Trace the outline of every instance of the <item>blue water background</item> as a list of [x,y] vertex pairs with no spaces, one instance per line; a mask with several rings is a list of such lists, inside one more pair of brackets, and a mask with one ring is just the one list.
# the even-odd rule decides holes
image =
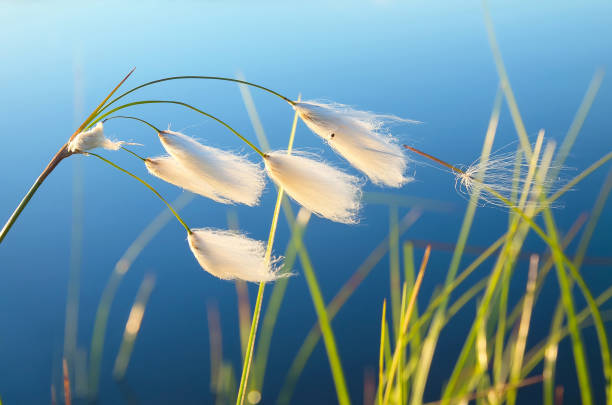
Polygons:
[[[420,120],[423,124],[394,127],[395,137],[454,163],[470,163],[479,156],[498,83],[479,2],[299,2],[88,2],[4,2],[0,2],[0,112],[2,151],[0,162],[0,218],[7,218],[46,163],[77,126],[129,69],[137,68],[128,86],[167,76],[189,74],[234,76],[239,72],[288,96],[332,100],[364,109]],[[84,177],[84,213],[77,345],[88,349],[98,300],[116,261],[137,235],[164,208],[145,187],[93,158],[74,157],[62,163],[41,188],[0,248],[0,395],[7,404],[49,403],[51,381],[59,382],[68,279],[75,172]],[[220,308],[224,357],[241,368],[235,286],[202,272],[189,251],[182,226],[173,221],[147,247],[122,282],[110,314],[101,379],[101,403],[120,403],[122,392],[110,376],[129,310],[144,274],[152,272],[157,278],[127,374],[128,385],[142,403],[211,403],[206,302],[215,301]],[[597,2],[504,2],[490,6],[499,42],[528,133],[532,139],[544,127],[548,139],[562,141],[596,68],[612,66],[612,5]],[[305,238],[327,302],[388,232],[388,206],[366,205],[360,225],[348,226],[313,217]],[[381,303],[389,295],[388,260],[385,256],[333,322],[350,392],[356,404],[362,400],[364,370],[376,371]],[[440,200],[452,208],[446,212],[427,211],[402,239],[455,242],[467,201],[456,193],[450,174],[416,162],[411,170],[417,180],[396,191],[367,185],[365,190]],[[291,279],[274,334],[262,402],[273,403],[295,352],[316,318],[300,266],[296,266],[297,276]],[[227,83],[187,81],[164,84],[141,91],[136,98],[174,99],[189,102],[221,117],[254,141],[255,137],[237,86]],[[606,77],[569,159],[569,177],[612,149],[612,86]],[[134,107],[133,114],[197,137],[218,147],[249,152],[239,141],[213,121],[173,106]],[[473,302],[445,329],[431,372],[426,399],[437,399],[476,308]],[[299,381],[293,403],[333,403],[336,395],[322,344],[318,346]],[[251,90],[272,148],[286,147],[293,111],[277,98]],[[580,213],[590,210],[607,169],[596,172],[561,200],[565,207],[554,211],[560,230],[566,231]],[[267,236],[276,193],[269,183],[260,207],[234,207],[242,230],[263,241]],[[487,206],[477,211],[470,245],[489,246],[506,228],[507,212]],[[227,207],[199,197],[182,212],[193,227],[227,227]],[[106,132],[117,138],[141,143],[140,153],[151,156],[163,152],[152,131],[135,123],[117,121],[108,123]],[[553,277],[536,304],[529,345],[546,336],[558,292]],[[445,277],[451,253],[434,250],[419,301],[422,307]],[[569,404],[578,399],[570,344],[560,346],[558,371]],[[295,147],[318,152],[328,161],[355,173],[300,122]],[[594,256],[610,255],[612,212],[607,204],[588,254]],[[601,396],[603,382],[594,331],[585,330],[596,395]],[[610,267],[585,267],[583,273],[596,295],[611,283]],[[516,148],[514,126],[504,105],[495,146]],[[136,173],[146,175],[141,163],[124,153],[102,152]],[[288,240],[288,225],[281,218],[274,251],[282,255]],[[511,293],[514,298],[523,291],[527,262],[520,262]],[[166,196],[173,199],[182,191],[154,179],[150,181]],[[539,388],[526,389],[522,403],[540,403]],[[536,238],[528,238],[525,250],[542,252],[545,246]],[[248,288],[253,301],[257,286]]]

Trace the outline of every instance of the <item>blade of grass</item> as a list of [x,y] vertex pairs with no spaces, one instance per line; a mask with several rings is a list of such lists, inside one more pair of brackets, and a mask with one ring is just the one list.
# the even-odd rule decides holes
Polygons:
[[300,248],[302,243],[300,239],[296,239],[296,245],[307,283],[315,309],[331,369],[333,378],[335,384],[338,403],[342,405],[350,404],[350,399],[346,385],[344,374],[339,356],[335,339],[318,281],[309,257],[306,251]]
[[[333,319],[338,312],[369,273],[381,259],[387,251],[389,244],[389,236],[387,236],[367,257],[331,301],[327,308],[327,312],[330,319]],[[288,404],[297,381],[311,354],[314,350],[321,336],[319,325],[315,323],[304,340],[289,369],[279,395],[278,404]],[[417,209],[413,209],[406,214],[399,223],[399,234],[401,235],[421,216],[421,212]]]
[[65,405],[71,405],[71,390],[69,370],[67,362],[65,358],[64,358],[62,362],[63,370],[63,379],[64,397],[64,401]]
[[383,400],[383,395],[384,377],[384,359],[385,335],[386,304],[386,299],[384,299],[383,302],[381,321],[381,333],[379,353],[379,370],[378,387],[377,392],[378,404],[382,404]]
[[398,222],[398,207],[394,205],[389,205],[389,266],[391,299],[392,321],[396,339],[398,335],[400,326],[400,288],[399,251],[399,237],[397,224]]
[[[286,289],[289,278],[282,278],[275,283],[263,320],[260,340],[255,355],[253,381],[253,388],[260,391],[262,390],[267,362],[273,331]],[[295,246],[295,239],[302,238],[308,224],[310,218],[310,214],[306,209],[301,208],[296,219],[296,225],[292,232],[292,237],[285,253],[285,258],[283,266],[283,271],[289,271],[293,268],[297,255],[297,250]]]
[[126,324],[123,337],[118,354],[115,360],[113,371],[113,377],[117,380],[122,380],[125,376],[126,371],[130,361],[134,345],[139,332],[149,298],[155,285],[155,276],[151,274],[147,274],[143,280],[140,286]]
[[[249,339],[241,379],[237,396],[237,405],[242,405],[244,401],[246,390],[248,383],[249,373],[252,360],[256,332],[260,314],[264,291],[265,283],[260,283],[258,293],[254,310],[254,314]],[[266,252],[266,260],[270,259],[272,247],[276,230],[281,204],[284,194],[283,188],[279,187],[270,230]],[[296,111],[292,128],[289,139],[289,145],[287,151],[288,155],[292,150],[297,122],[297,111]],[[249,84],[245,82],[243,84]],[[258,149],[252,145],[256,149]]]
[[[536,283],[539,258],[537,255],[532,255],[530,262],[525,298],[523,302],[523,311],[519,325],[514,353],[511,363],[509,385],[517,385],[520,381],[520,376],[523,360],[534,301],[535,283]],[[516,400],[516,390],[510,389],[507,393],[507,404],[514,404]]]
[[[495,387],[492,388],[483,392],[478,392],[471,395],[466,396],[452,399],[451,402],[460,404],[469,402],[469,401],[488,396],[491,393],[502,393],[509,390],[513,390],[519,388],[531,385],[536,384],[542,381],[543,377],[541,375],[537,375],[526,379],[516,384],[507,384]],[[442,399],[438,401],[430,402],[423,404],[426,405],[436,405],[444,403]]]
[[[472,346],[475,340],[477,331],[480,324],[484,319],[488,310],[508,259],[512,259],[522,244],[523,237],[515,238],[516,233],[521,234],[519,227],[520,219],[527,221],[531,221],[530,224],[534,224],[529,215],[525,214],[522,210],[512,205],[512,203],[497,193],[498,198],[508,205],[521,216],[514,219],[507,234],[506,241],[503,249],[489,278],[489,283],[476,317],[456,363],[453,371],[445,389],[442,400],[447,401],[457,394],[455,390],[463,369],[469,357]],[[529,195],[531,181],[527,181],[524,185],[522,192],[520,205],[524,204],[523,196]],[[530,158],[530,168],[529,172],[535,172],[531,167],[537,166],[537,156]],[[546,171],[550,162],[543,159],[541,165],[542,171]],[[530,206],[530,214],[533,214],[533,206]],[[539,138],[542,139],[542,133]]]
[[[506,98],[508,102],[518,135],[526,155],[529,156],[531,151],[529,147],[526,132],[507,76],[502,58],[496,40],[492,22],[485,3],[484,6],[484,15],[489,39],[494,56],[499,76],[504,84]],[[562,259],[567,262],[571,273],[578,282],[579,286],[585,297],[589,306],[593,312],[599,342],[602,353],[602,359],[608,387],[605,392],[609,392],[612,398],[612,383],[610,379],[610,358],[605,331],[602,324],[601,317],[597,308],[593,306],[593,301],[589,291],[581,280],[581,277],[571,262],[567,261],[565,255],[560,255],[557,251],[557,259]],[[579,379],[581,383],[582,390],[587,390],[590,392],[582,393],[583,399],[591,396],[588,380],[585,375],[580,375]],[[567,149],[564,153],[569,152],[570,147],[573,143],[575,136],[570,128],[566,141]],[[545,217],[547,217],[549,225],[553,225],[552,217],[546,205],[544,208]],[[582,174],[589,175],[588,170],[592,168],[608,157],[609,154],[593,165]],[[589,106],[589,95],[587,94],[584,112],[585,117]],[[581,125],[579,112],[578,119],[573,121],[577,123],[575,133],[577,134],[578,130]],[[574,324],[572,335],[574,340],[577,338],[575,325]],[[558,192],[565,192],[569,184]],[[566,298],[564,304],[570,303]],[[584,359],[580,363],[587,363]],[[565,159],[564,154],[561,159]],[[558,275],[563,272],[558,271]],[[555,198],[556,194],[551,198]]]
[[431,248],[427,247],[424,254],[416,281],[411,291],[410,297],[402,325],[400,325],[400,331],[389,371],[387,374],[387,385],[383,400],[383,404],[387,404],[389,400],[391,391],[393,384],[394,375],[398,368],[401,352],[401,348],[405,345],[404,341],[416,300],[424,275],[428,262]]
[[[411,405],[416,405],[423,402],[423,396],[432,359],[442,326],[449,295],[443,296],[434,319],[424,342],[424,349],[420,357],[416,373],[413,380],[413,386],[411,400]],[[445,286],[451,284],[456,276],[471,227],[480,193],[478,191],[470,197],[470,203],[467,208],[459,234],[456,248],[453,254],[445,282]],[[488,161],[498,124],[501,107],[502,97],[500,89],[498,87],[495,98],[481,154],[480,162],[484,162]]]

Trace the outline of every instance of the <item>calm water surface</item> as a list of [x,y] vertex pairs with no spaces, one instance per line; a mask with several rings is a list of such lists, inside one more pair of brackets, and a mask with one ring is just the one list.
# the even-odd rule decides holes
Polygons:
[[[0,110],[2,149],[0,164],[0,217],[7,217],[52,155],[89,112],[130,68],[137,66],[131,85],[166,76],[189,74],[234,76],[238,73],[290,96],[332,100],[366,109],[421,120],[424,124],[395,127],[395,136],[454,163],[470,163],[479,155],[498,81],[487,39],[480,2],[447,1],[432,6],[427,2],[300,2],[91,2],[88,7],[76,2],[4,1],[0,3]],[[0,395],[7,404],[49,403],[51,382],[59,382],[74,217],[83,219],[80,248],[80,279],[77,346],[88,350],[96,308],[113,266],[129,244],[163,208],[140,184],[91,158],[76,157],[62,163],[43,186],[0,248]],[[234,285],[204,273],[190,254],[182,227],[173,221],[145,249],[121,284],[109,317],[101,384],[101,403],[121,403],[127,389],[142,403],[210,403],[209,349],[206,304],[215,301],[220,311],[223,336],[223,355],[239,367],[240,353]],[[562,140],[597,67],[612,67],[612,8],[608,2],[523,2],[490,6],[506,65],[529,134],[533,139],[540,128],[545,128],[549,139]],[[305,238],[326,299],[330,299],[388,231],[389,207],[372,203],[364,208],[362,224],[349,227],[313,217]],[[361,402],[364,373],[377,367],[379,313],[382,299],[389,296],[388,259],[384,258],[333,322],[354,403]],[[444,172],[416,162],[411,169],[417,180],[397,191],[367,185],[365,190],[440,200],[451,208],[444,212],[427,211],[403,238],[451,243],[456,239],[467,202],[455,192],[452,178]],[[273,403],[292,358],[316,318],[301,269],[296,267],[297,276],[291,279],[273,340],[262,403]],[[165,84],[141,92],[140,98],[181,99],[225,119],[252,139],[256,139],[237,87],[226,83],[188,81]],[[612,86],[606,78],[568,162],[576,172],[612,149]],[[212,121],[171,106],[134,107],[133,113],[164,127],[168,125],[220,147],[248,152],[240,143]],[[144,274],[157,276],[123,389],[112,381],[111,372],[129,310]],[[447,360],[461,347],[476,306],[471,304],[447,327],[432,369],[426,399],[436,400],[451,369]],[[323,345],[318,346],[298,385],[293,404],[334,403],[335,393]],[[255,90],[253,96],[264,127],[274,149],[286,146],[293,112],[280,100]],[[554,212],[560,229],[567,230],[579,214],[590,209],[605,175],[605,169],[594,174],[561,201],[565,207]],[[241,228],[257,239],[266,239],[276,193],[270,184],[259,208],[233,207]],[[470,244],[486,247],[506,229],[507,212],[493,207],[478,209]],[[227,227],[227,207],[199,198],[183,210],[187,223],[200,227]],[[107,124],[108,134],[143,144],[138,150],[148,156],[163,152],[151,130],[127,121]],[[534,313],[530,345],[545,336],[558,293],[554,283],[546,287]],[[451,253],[434,251],[420,298],[424,306],[436,286],[443,282]],[[559,353],[559,379],[566,385],[567,404],[578,401],[570,347],[566,342]],[[352,171],[300,122],[295,146],[322,154],[326,160]],[[607,205],[588,255],[610,255],[612,215]],[[609,267],[585,267],[584,275],[596,294],[612,283]],[[512,146],[517,138],[510,117],[504,106],[495,147]],[[594,388],[602,384],[594,331],[584,332],[592,360]],[[138,161],[123,153],[104,153],[139,174],[145,173]],[[288,241],[288,225],[281,219],[275,251],[281,255]],[[522,294],[525,271],[518,271],[510,293]],[[180,190],[152,179],[163,194],[174,199]],[[529,388],[521,403],[539,403],[539,389]],[[545,247],[535,238],[528,238],[526,250],[542,251]],[[257,286],[248,287],[253,300]]]

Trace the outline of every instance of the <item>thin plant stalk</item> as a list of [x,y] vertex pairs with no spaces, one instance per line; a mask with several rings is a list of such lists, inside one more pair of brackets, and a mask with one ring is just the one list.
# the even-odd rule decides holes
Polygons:
[[135,341],[138,335],[149,298],[153,290],[155,283],[155,275],[147,274],[140,286],[126,324],[124,333],[120,348],[114,364],[113,373],[113,377],[118,380],[122,380],[125,376],[126,371],[129,364]]
[[[389,245],[389,236],[387,236],[368,256],[362,263],[334,297],[327,307],[327,312],[330,320],[332,320],[338,312],[369,273],[382,258],[388,249]],[[288,404],[291,398],[292,393],[299,377],[306,364],[308,359],[314,350],[321,336],[320,328],[317,321],[311,328],[299,349],[292,362],[280,392],[278,402],[280,404]],[[398,225],[400,237],[423,213],[418,209],[413,209],[402,218]]]
[[89,116],[79,127],[53,157],[26,194],[7,221],[0,232],[0,245],[22,212],[28,204],[38,189],[46,179],[62,160],[74,154],[67,149],[69,143],[88,123],[97,114],[104,104],[117,90],[127,79],[132,74],[133,70],[132,69]]
[[428,246],[425,251],[417,278],[411,292],[405,315],[402,320],[402,324],[399,329],[398,340],[392,360],[389,372],[387,374],[387,385],[383,400],[383,404],[388,404],[389,399],[393,383],[394,375],[398,367],[401,354],[401,349],[404,345],[404,340],[409,324],[418,293],[423,279],[425,270],[427,266],[431,250],[431,246]]
[[[506,258],[512,257],[512,252],[518,251],[518,244],[522,243],[522,240],[515,240],[515,236],[519,230],[519,216],[512,223],[509,230],[504,247],[489,278],[488,286],[483,297],[478,309],[475,321],[471,328],[450,378],[444,391],[443,400],[447,401],[453,396],[458,394],[455,391],[462,371],[470,354],[470,350],[475,340],[479,327],[484,320],[502,274],[505,267]],[[437,162],[455,171],[459,170],[459,174],[464,172],[438,159],[433,159]],[[525,222],[531,218],[518,208],[514,207],[517,213],[522,214],[521,218],[525,218]],[[523,195],[529,192],[530,182],[525,182],[523,189]],[[497,198],[503,199],[506,204],[513,206],[511,202],[496,193]],[[534,159],[530,159],[530,166],[535,166],[538,161]],[[546,170],[543,166],[542,170]]]
[[[265,373],[273,331],[286,289],[289,278],[282,278],[275,282],[263,320],[260,339],[255,353],[253,381],[252,388],[261,391],[263,387]],[[284,256],[285,258],[283,265],[284,269],[288,271],[292,268],[297,258],[297,250],[295,246],[295,242],[296,238],[302,238],[307,226],[309,218],[303,223],[296,221],[296,226],[293,230],[291,239]]]
[[174,76],[160,79],[148,82],[133,88],[123,93],[112,100],[99,111],[103,111],[112,105],[117,101],[122,98],[142,88],[155,84],[168,81],[188,79],[195,79],[212,80],[232,82],[257,88],[265,91],[278,97],[291,105],[295,105],[295,102],[277,92],[263,86],[243,80],[225,77],[209,76]]
[[378,404],[382,404],[383,402],[384,373],[384,357],[385,335],[385,329],[386,307],[386,299],[384,299],[383,302],[381,321],[381,333],[379,353],[379,374],[377,396],[378,400]]
[[[525,350],[528,332],[533,308],[535,287],[537,278],[537,271],[539,263],[539,258],[536,254],[531,256],[525,298],[523,302],[523,311],[519,325],[514,351],[514,355],[511,362],[509,385],[517,385],[520,381],[520,376]],[[512,389],[507,392],[507,404],[514,404],[516,400],[516,391]]]
[[[249,338],[239,387],[236,401],[237,405],[243,405],[248,383],[249,373],[252,361],[255,339],[261,308],[265,286],[263,281],[259,286]],[[266,260],[270,260],[271,253],[279,215],[281,204],[284,194],[283,188],[279,186],[274,212],[271,224],[266,253]],[[289,141],[289,146],[286,153],[291,153],[295,133],[296,125],[293,125]],[[266,156],[260,150],[249,142],[262,156]]]
[[[424,346],[417,368],[417,373],[414,378],[411,400],[412,405],[421,404],[432,359],[442,326],[448,298],[448,296],[443,296],[442,301],[437,311],[430,331],[425,339]],[[445,287],[453,282],[461,260],[476,210],[476,204],[480,194],[478,189],[470,198],[470,203],[467,208],[459,234],[457,245],[453,254],[445,282]],[[494,101],[492,110],[481,154],[481,161],[488,161],[499,120],[502,99],[500,90],[498,87]]]
[[[239,138],[246,144],[263,158],[267,155],[245,137],[224,121],[215,116],[184,102],[169,100],[144,100],[129,103],[119,106],[101,115],[88,126],[91,127],[111,114],[117,111],[134,106],[152,104],[171,104],[181,106],[189,109],[203,115],[216,121],[227,129]],[[138,120],[147,124],[157,131],[157,128],[147,123],[143,120],[138,119]]]
[[[243,405],[244,399],[246,395],[246,391],[253,354],[253,350],[255,342],[255,337],[259,321],[264,292],[266,283],[262,281],[259,285],[258,292],[254,309],[248,343],[246,348],[244,361],[240,383],[237,396],[236,405]],[[269,261],[271,257],[272,248],[277,226],[280,209],[280,204],[283,197],[283,189],[279,187],[277,198],[272,219],[265,255],[265,260]]]
[[395,337],[397,338],[399,331],[400,321],[399,323],[400,311],[400,287],[399,250],[399,239],[397,223],[398,223],[398,207],[394,205],[389,205],[389,212],[389,275],[391,296],[392,322],[395,333]]
[[[498,73],[502,82],[506,97],[517,133],[526,156],[530,158],[531,150],[525,128],[508,78],[499,46],[496,39],[493,24],[486,4],[483,0],[484,17],[489,40]],[[592,297],[586,286],[581,283],[581,277],[572,262],[567,259],[565,255],[557,253],[558,257],[566,262],[573,276],[578,276],[577,281],[593,313],[599,342],[602,353],[602,361],[607,385],[606,392],[612,398],[612,386],[610,357],[606,335],[598,309],[594,307]],[[581,110],[574,121],[576,130],[567,133],[564,151],[560,158],[565,160],[565,155],[569,150],[581,125]],[[591,391],[588,382],[587,370],[577,369],[583,401],[591,396]],[[546,204],[543,208],[548,230],[554,231],[552,217]],[[594,98],[594,90],[592,97],[587,93],[583,111],[585,117],[589,107],[589,98]],[[573,335],[576,339],[577,328],[572,325]],[[586,363],[586,359],[581,359],[580,363]],[[596,78],[594,89],[598,86]],[[582,354],[575,352],[575,357]],[[565,303],[569,302],[566,298]]]
[[297,240],[296,245],[313,302],[316,311],[328,358],[332,374],[336,389],[337,398],[340,405],[346,405],[350,404],[350,400],[339,356],[337,351],[337,347],[329,318],[318,282],[308,255],[305,250],[300,250],[301,240]]
[[107,159],[97,154],[92,152],[88,152],[88,155],[94,156],[113,167],[117,169],[135,179],[139,181],[155,194],[168,208],[173,214],[183,227],[186,229],[187,233],[191,233],[191,230],[185,222],[179,215],[177,212],[158,191],[147,182],[142,179],[134,174],[121,167]]

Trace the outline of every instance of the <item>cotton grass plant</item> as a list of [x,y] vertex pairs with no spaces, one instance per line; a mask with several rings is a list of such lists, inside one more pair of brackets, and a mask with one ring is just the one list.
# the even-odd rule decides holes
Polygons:
[[[80,126],[55,156],[17,208],[0,233],[0,243],[44,180],[62,160],[73,154],[92,156],[137,180],[148,188],[164,202],[187,232],[188,243],[195,257],[204,270],[222,279],[235,279],[261,283],[237,402],[242,403],[248,378],[254,340],[265,282],[276,280],[280,275],[271,254],[279,208],[284,190],[294,199],[317,215],[342,223],[357,223],[360,205],[360,178],[347,174],[324,163],[317,158],[283,151],[263,152],[225,122],[210,114],[180,101],[164,100],[145,100],[124,104],[104,112],[120,98],[138,89],[157,82],[182,78],[202,78],[233,81],[258,87],[278,96],[292,105],[296,103],[265,87],[237,80],[207,77],[183,77],[164,79],[137,87],[109,101],[112,96],[131,74],[131,71],[110,93]],[[192,229],[155,188],[146,181],[92,150],[100,148],[115,151],[123,149],[142,160],[150,173],[161,179],[222,203],[241,203],[252,206],[257,204],[264,187],[263,170],[243,157],[204,145],[181,133],[168,130],[161,131],[151,123],[137,117],[110,115],[115,112],[129,107],[147,104],[170,104],[183,106],[215,120],[227,128],[263,158],[267,173],[280,187],[267,248],[262,242],[253,240],[238,232],[206,228]],[[114,118],[126,118],[140,121],[155,130],[168,156],[145,158],[123,146],[126,142],[109,140],[104,134],[104,122]],[[351,150],[357,154],[359,146],[370,150],[373,144],[364,142],[364,137],[355,132],[356,147]],[[346,110],[347,118],[356,125],[357,112]],[[386,161],[400,159],[401,172],[405,167],[402,156],[395,154]],[[367,172],[377,184],[381,182],[379,178]],[[352,162],[358,164],[364,160],[358,156]],[[395,172],[395,185],[402,183]],[[391,143],[380,138],[381,145]],[[342,139],[349,138],[343,131]],[[378,152],[386,153],[382,147]]]
[[[273,280],[285,283],[292,270],[272,254],[281,206],[293,231],[288,252],[292,262],[299,258],[318,321],[339,403],[348,405],[351,401],[331,320],[374,265],[371,260],[330,303],[326,304],[302,235],[311,212],[332,221],[349,224],[358,223],[363,180],[323,162],[319,157],[292,151],[297,117],[375,185],[399,187],[409,182],[407,149],[452,171],[459,186],[467,190],[470,200],[444,284],[425,308],[419,307],[417,298],[431,250],[428,245],[417,277],[413,261],[415,247],[408,241],[404,246],[404,280],[394,283],[396,314],[389,325],[383,303],[377,389],[370,402],[423,404],[432,362],[446,325],[469,302],[479,297],[473,322],[441,395],[441,404],[463,403],[473,399],[495,403],[517,403],[518,388],[544,381],[546,402],[551,404],[556,352],[560,339],[570,336],[582,402],[590,405],[600,393],[594,394],[581,330],[590,317],[595,327],[606,384],[604,394],[608,401],[612,398],[612,371],[607,336],[600,306],[612,297],[609,290],[595,298],[579,272],[584,252],[572,260],[565,250],[571,238],[560,235],[550,208],[557,199],[612,158],[610,152],[562,187],[555,189],[555,182],[573,141],[569,136],[556,156],[554,142],[545,142],[543,130],[534,144],[529,141],[491,32],[490,33],[503,90],[522,146],[515,155],[490,156],[501,105],[501,91],[496,98],[481,156],[475,164],[464,169],[408,145],[403,147],[388,132],[386,124],[408,120],[356,110],[341,104],[292,100],[269,88],[243,80],[209,76],[178,76],[151,81],[111,98],[131,73],[101,102],[60,149],[15,210],[0,233],[0,244],[42,183],[62,160],[74,154],[94,157],[140,182],[161,199],[186,231],[188,243],[200,267],[217,278],[259,283],[236,399],[237,405],[259,396],[263,377],[258,377],[254,390],[249,382],[265,285]],[[261,150],[226,122],[194,106],[175,100],[140,100],[118,105],[118,101],[142,88],[163,82],[182,79],[221,80],[264,90],[289,104],[296,112],[288,149]],[[267,243],[251,239],[242,231],[191,227],[149,182],[93,151],[100,148],[111,151],[124,150],[143,162],[150,175],[220,203],[256,206],[265,187],[265,173],[279,187]],[[251,157],[218,149],[178,132],[160,129],[138,117],[113,115],[122,109],[157,104],[186,108],[219,123],[251,149],[262,162],[252,163]],[[507,231],[460,273],[458,272],[479,200],[509,208],[509,223]],[[561,295],[551,335],[542,345],[529,349],[527,338],[534,308],[546,276],[554,266]],[[153,129],[167,155],[147,158],[125,147],[125,141],[112,141],[104,135],[104,124],[115,117],[137,120]],[[509,284],[518,269],[525,238],[533,231],[547,246],[546,260],[531,259],[525,294],[510,311]],[[451,294],[489,258],[495,258],[487,276],[453,300]],[[392,219],[389,247],[398,268],[400,233],[396,219]],[[255,370],[264,373],[269,342],[265,342],[255,361]],[[297,222],[285,197],[285,193],[303,207]],[[576,285],[588,308],[579,312],[572,288]],[[315,334],[302,358],[302,367],[319,338]],[[544,360],[546,374],[533,374],[533,370]],[[266,325],[266,339],[270,338],[276,317]],[[541,214],[544,228],[536,220]]]

